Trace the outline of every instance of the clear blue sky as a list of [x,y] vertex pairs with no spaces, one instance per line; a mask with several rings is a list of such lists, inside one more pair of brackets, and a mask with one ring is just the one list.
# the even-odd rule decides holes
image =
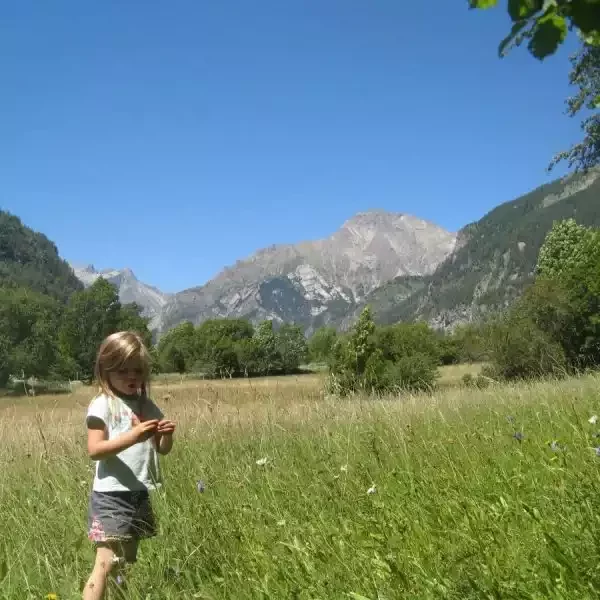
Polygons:
[[328,236],[356,212],[373,208],[417,214],[454,231],[496,206],[550,179],[544,170],[553,154],[579,137],[578,122],[563,115],[568,88],[568,48],[541,64],[521,48],[502,61],[495,51],[509,25],[504,10],[468,11],[466,0],[294,0],[174,0],[170,2],[49,0],[6,0],[0,4],[0,205],[52,239],[65,259],[102,268],[130,266],[139,278],[170,292],[203,283],[223,267],[263,246]]

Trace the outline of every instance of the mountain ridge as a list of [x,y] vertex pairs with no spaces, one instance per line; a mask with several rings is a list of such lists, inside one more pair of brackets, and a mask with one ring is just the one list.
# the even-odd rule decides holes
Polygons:
[[321,325],[331,325],[344,329],[350,326],[366,303],[372,305],[377,320],[383,323],[405,320],[424,319],[436,328],[446,328],[475,319],[508,306],[531,280],[539,249],[554,220],[573,217],[584,225],[600,225],[600,168],[585,174],[573,174],[544,184],[513,200],[501,204],[453,234],[430,222],[404,213],[374,209],[360,212],[345,220],[339,228],[326,238],[294,244],[274,244],[264,247],[224,268],[204,284],[172,294],[165,294],[138,281],[130,270],[76,271],[84,279],[102,274],[120,286],[122,301],[137,301],[151,318],[151,326],[158,335],[184,320],[199,323],[208,318],[243,317],[256,322],[266,319],[300,324],[308,334]]
[[[172,296],[163,310],[161,328],[166,329],[186,319],[196,323],[207,318],[252,316],[254,320],[272,319],[279,322],[284,322],[283,314],[309,331],[329,320],[324,317],[330,305],[336,313],[360,300],[371,290],[398,273],[411,274],[424,274],[432,271],[454,248],[455,235],[430,222],[402,213],[378,212],[361,212],[346,220],[340,228],[327,238],[295,244],[278,244],[262,248],[231,266],[226,267],[215,277],[203,285],[185,290]],[[297,306],[296,313],[287,311],[286,302]]]
[[425,277],[410,291],[409,281],[399,278],[390,281],[379,288],[339,324],[346,327],[366,303],[370,303],[379,322],[390,323],[399,320],[424,319],[436,328],[452,328],[458,324],[471,322],[509,306],[532,280],[539,250],[554,221],[571,218],[586,226],[600,226],[600,167],[585,173],[577,173],[546,183],[515,199],[498,205],[478,220],[468,224],[458,232],[455,250],[437,267],[436,272]]

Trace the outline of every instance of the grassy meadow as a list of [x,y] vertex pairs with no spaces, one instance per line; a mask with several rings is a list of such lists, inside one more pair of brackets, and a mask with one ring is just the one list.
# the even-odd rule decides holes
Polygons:
[[[142,544],[138,563],[132,570],[127,598],[147,600],[194,599],[463,599],[592,599],[600,596],[600,460],[595,451],[600,425],[588,422],[600,409],[598,375],[563,381],[469,389],[459,386],[464,367],[444,369],[439,390],[433,394],[390,398],[333,399],[322,394],[322,375],[236,381],[167,381],[153,385],[153,397],[179,425],[174,452],[162,460],[165,485],[154,497],[161,535]],[[85,387],[69,395],[0,399],[0,599],[42,599],[53,593],[60,600],[77,599],[94,556],[86,537],[86,509],[93,468],[86,456],[84,417],[91,390]]]

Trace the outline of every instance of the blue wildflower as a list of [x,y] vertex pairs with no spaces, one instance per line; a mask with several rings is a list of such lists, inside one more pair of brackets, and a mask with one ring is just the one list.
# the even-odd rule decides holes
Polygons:
[[521,432],[516,432],[513,434],[513,438],[520,442],[522,442],[525,437],[523,433]]

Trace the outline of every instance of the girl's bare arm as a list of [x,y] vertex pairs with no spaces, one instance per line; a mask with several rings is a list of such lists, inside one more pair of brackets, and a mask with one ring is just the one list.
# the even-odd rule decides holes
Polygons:
[[139,424],[130,431],[124,433],[111,440],[107,439],[107,432],[105,424],[100,419],[88,419],[88,434],[87,447],[89,457],[93,460],[101,460],[114,456],[149,436],[153,434],[158,424],[158,420],[152,420],[143,422]]

